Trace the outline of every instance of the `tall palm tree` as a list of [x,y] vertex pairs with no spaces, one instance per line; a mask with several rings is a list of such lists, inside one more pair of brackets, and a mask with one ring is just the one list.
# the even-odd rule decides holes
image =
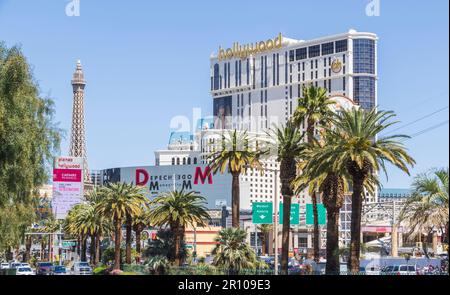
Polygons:
[[180,266],[182,265],[182,259],[180,254],[181,246],[183,241],[185,229],[188,226],[204,226],[208,223],[204,222],[210,219],[210,217],[205,206],[206,202],[206,198],[197,194],[193,191],[189,192],[185,192],[182,190],[174,190],[161,195],[152,200],[151,205],[150,219],[154,226],[169,226],[175,237],[175,263]]
[[349,270],[355,273],[359,271],[360,244],[362,203],[364,198],[364,187],[368,181],[377,179],[376,174],[381,168],[387,176],[385,165],[388,161],[409,175],[408,165],[412,165],[416,162],[407,152],[400,139],[408,137],[403,135],[395,135],[377,138],[378,133],[397,122],[389,121],[396,115],[392,112],[380,111],[374,109],[367,111],[361,108],[354,108],[333,114],[331,121],[333,127],[324,127],[332,140],[324,146],[321,153],[323,161],[333,163],[332,167],[333,171],[339,171],[340,167],[345,167],[351,178],[353,190],[352,195],[351,237],[350,248]]
[[[273,139],[269,149],[275,153],[277,157],[277,161],[280,162],[280,170],[281,192],[283,199],[283,216],[282,239],[281,268],[282,274],[287,274],[288,268],[289,237],[290,229],[290,218],[291,200],[294,195],[293,181],[296,176],[297,168],[296,170],[297,163],[296,159],[304,148],[302,142],[304,133],[302,133],[292,121],[288,121],[286,125],[274,128],[273,128],[267,133]],[[278,199],[274,201],[278,203]]]
[[[332,114],[331,106],[335,104],[335,101],[331,100],[327,94],[327,90],[320,87],[315,87],[312,83],[308,86],[303,86],[303,97],[298,98],[298,105],[293,115],[292,119],[298,127],[304,127],[305,123],[306,123],[307,142],[312,144],[315,138],[317,124],[327,124]],[[310,190],[313,208],[314,236],[313,243],[314,255],[314,259],[317,263],[319,261],[320,241],[320,236],[318,220],[317,198],[318,198],[316,190]]]
[[87,239],[87,234],[79,225],[80,221],[80,217],[85,209],[86,211],[87,204],[83,203],[79,203],[72,207],[68,213],[63,223],[63,228],[65,233],[72,236],[77,238],[78,253],[80,256],[81,261],[86,261],[86,253],[87,247],[86,243]]
[[122,232],[122,224],[126,219],[127,225],[127,233],[130,227],[130,235],[126,238],[127,245],[126,258],[126,263],[131,263],[131,222],[130,217],[135,216],[141,213],[142,207],[146,204],[147,200],[144,194],[142,187],[135,186],[131,184],[121,183],[114,183],[104,188],[102,193],[104,197],[96,207],[97,213],[104,216],[108,216],[113,223],[114,227],[115,253],[114,270],[120,270],[120,248]]
[[262,255],[264,255],[268,253],[269,252],[268,249],[269,235],[272,230],[272,224],[262,224],[258,227],[262,234]]
[[221,175],[228,171],[232,176],[232,226],[236,228],[240,226],[239,216],[240,206],[240,188],[239,179],[241,174],[246,172],[247,168],[255,168],[261,171],[262,167],[260,160],[260,156],[264,153],[258,149],[257,143],[254,149],[251,145],[249,137],[246,131],[242,132],[235,130],[227,133],[228,134],[222,133],[220,144],[221,148],[217,151],[213,151],[207,158],[211,161],[210,166],[214,174],[220,171]]
[[400,214],[399,219],[407,222],[410,229],[408,234],[409,238],[413,239],[424,234],[431,237],[436,235],[438,229],[446,236],[442,240],[448,240],[449,220],[449,172],[448,168],[432,169],[427,173],[422,173],[416,176],[412,185],[413,192],[411,197],[405,204]]
[[224,228],[219,233],[215,240],[218,243],[211,253],[214,255],[213,265],[223,268],[228,270],[229,274],[238,274],[241,269],[254,269],[256,266],[257,260],[255,252],[247,242],[246,244],[246,233],[244,230],[237,228]]
[[149,208],[147,206],[140,212],[142,213],[138,215],[133,218],[133,229],[135,233],[136,241],[136,250],[137,254],[136,261],[138,263],[140,263],[141,255],[141,234],[143,230],[151,225],[151,221]]

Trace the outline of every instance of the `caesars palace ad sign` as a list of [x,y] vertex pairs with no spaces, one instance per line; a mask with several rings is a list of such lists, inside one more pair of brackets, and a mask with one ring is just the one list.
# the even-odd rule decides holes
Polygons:
[[228,173],[222,174],[219,173],[213,174],[208,166],[204,165],[182,165],[178,166],[144,166],[115,168],[102,170],[102,184],[118,182],[133,183],[133,184],[146,187],[149,198],[152,198],[164,192],[173,191],[174,185],[177,190],[194,191],[203,196],[207,199],[207,208],[212,209],[222,205],[231,206],[231,177]]

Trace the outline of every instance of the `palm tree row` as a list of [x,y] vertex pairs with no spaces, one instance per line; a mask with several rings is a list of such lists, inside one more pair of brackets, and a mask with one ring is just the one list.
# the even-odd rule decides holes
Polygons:
[[[283,126],[276,126],[268,132],[270,139],[269,149],[264,150],[256,144],[252,149],[247,135],[244,131],[239,139],[236,129],[228,138],[222,136],[222,148],[210,155],[213,172],[230,172],[233,176],[232,200],[233,227],[239,227],[239,206],[235,206],[239,201],[239,177],[248,167],[262,170],[261,155],[275,155],[280,165],[281,194],[283,198],[283,216],[281,271],[286,275],[287,269],[290,222],[290,208],[291,200],[295,193],[308,189],[313,203],[314,229],[314,258],[317,262],[319,256],[319,233],[317,203],[321,194],[327,213],[327,273],[339,273],[338,227],[339,221],[339,211],[342,205],[347,187],[352,186],[352,214],[349,268],[352,272],[359,272],[360,239],[362,204],[366,192],[373,192],[378,185],[378,171],[383,170],[386,174],[385,165],[388,162],[409,174],[408,165],[412,165],[416,162],[408,155],[401,140],[407,137],[403,135],[396,135],[378,138],[379,133],[397,122],[390,121],[395,115],[391,112],[363,109],[354,107],[350,109],[334,111],[337,107],[334,101],[326,95],[326,90],[311,85],[303,88],[303,96],[298,101],[298,107],[292,118]],[[303,138],[306,132],[306,142]]]
[[174,233],[176,246],[174,256],[176,265],[182,265],[180,255],[184,234],[184,230],[187,226],[204,225],[209,218],[205,205],[205,198],[192,192],[174,191],[158,196],[151,201],[146,197],[143,188],[125,183],[116,183],[105,187],[95,190],[87,197],[86,201],[73,207],[65,220],[64,227],[65,233],[77,238],[81,247],[81,259],[86,260],[86,244],[89,237],[91,244],[91,263],[95,265],[100,261],[100,241],[107,236],[111,236],[114,241],[114,270],[120,270],[121,255],[122,227],[125,226],[125,263],[132,264],[132,231],[135,231],[137,259],[140,263],[141,245],[141,233],[147,228],[151,226],[163,227],[168,226]]

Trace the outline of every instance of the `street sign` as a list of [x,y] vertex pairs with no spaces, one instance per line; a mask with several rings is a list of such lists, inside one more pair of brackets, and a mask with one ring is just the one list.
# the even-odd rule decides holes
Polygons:
[[255,224],[272,224],[273,208],[272,202],[255,202],[253,203],[252,204],[252,222]]
[[64,248],[68,248],[76,246],[77,242],[75,241],[62,241],[62,247]]
[[[291,204],[290,220],[290,224],[293,225],[298,225],[299,223],[299,207],[300,207],[298,203],[297,204],[293,203],[295,204]],[[280,224],[283,224],[283,203],[280,202],[279,209],[280,207]]]
[[[317,204],[318,216],[318,224],[321,225],[325,225],[326,223],[326,210],[323,204]],[[311,204],[306,204],[306,224],[308,225],[312,225],[314,224],[313,209],[313,205]]]

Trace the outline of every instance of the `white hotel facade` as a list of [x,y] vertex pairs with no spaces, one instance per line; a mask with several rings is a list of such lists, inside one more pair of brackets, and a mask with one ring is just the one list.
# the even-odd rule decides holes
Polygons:
[[[194,133],[182,132],[172,132],[167,149],[155,151],[155,165],[176,165],[206,163],[208,154],[215,149],[223,129],[245,130],[252,136],[264,136],[265,132],[275,124],[285,124],[296,110],[298,98],[302,98],[302,87],[312,84],[326,89],[329,96],[335,99],[340,107],[350,107],[355,104],[367,109],[377,106],[377,38],[375,34],[351,30],[346,33],[309,40],[297,40],[284,37],[280,34],[271,40],[243,46],[236,43],[229,49],[220,48],[217,54],[210,55],[211,86],[210,91],[213,101],[213,119],[201,121]],[[269,159],[264,163],[268,171],[262,174],[252,170],[241,176],[241,209],[251,209],[251,202],[273,202],[275,191],[274,172],[270,170],[278,169],[278,163],[273,159]],[[350,223],[350,206],[344,205],[341,211],[341,240],[345,242],[349,239]],[[311,231],[306,227],[304,217],[300,221],[300,233],[293,243],[293,247],[304,244],[312,248]],[[293,198],[293,203],[300,203],[300,213],[304,212],[307,203],[312,203],[310,198],[305,192]],[[377,196],[367,196],[367,202],[374,202]],[[253,46],[253,53],[248,49]],[[278,193],[280,189],[278,180]]]

